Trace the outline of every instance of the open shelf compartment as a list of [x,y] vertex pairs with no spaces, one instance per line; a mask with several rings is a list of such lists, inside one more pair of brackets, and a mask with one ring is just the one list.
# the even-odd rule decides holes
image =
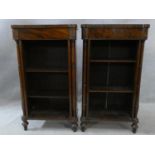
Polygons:
[[119,118],[131,118],[132,111],[132,107],[134,91],[134,82],[135,72],[136,60],[138,45],[138,41],[132,40],[90,40],[89,74],[89,85],[88,89],[89,95],[89,116],[93,118],[102,118],[106,117]]
[[39,40],[37,41],[23,41],[24,50],[25,64],[26,71],[31,72],[42,72],[62,72],[67,72],[68,68],[68,48],[67,41],[65,40],[43,40],[39,41]]
[[29,98],[29,114],[30,118],[47,118],[45,117],[50,118],[67,119],[69,116],[69,99],[63,99],[59,100],[51,98]]
[[89,93],[89,116],[91,117],[98,118],[102,118],[106,117],[110,115],[113,117],[121,117],[125,116],[126,117],[131,118],[132,108],[132,102],[133,94],[123,93]]
[[97,90],[118,91],[116,90],[121,91],[121,90],[128,91],[133,91],[134,85],[134,79],[135,69],[134,64],[91,64],[90,67],[90,74],[89,78],[90,80],[89,85],[89,89],[92,90]]
[[129,41],[123,40],[91,40],[90,49],[90,61],[95,62],[96,59],[96,62],[100,61],[106,62],[110,62],[111,59],[111,62],[130,62],[128,63],[134,62],[136,61],[136,57],[138,46],[138,41],[132,40],[127,40]]
[[69,99],[68,80],[68,75],[66,74],[62,74],[62,75],[58,73],[55,74],[51,73],[43,73],[45,74],[39,73],[27,73],[27,88],[29,104],[29,111],[30,117],[34,118],[41,117],[45,117],[45,118],[49,116],[51,117],[64,118],[68,117],[69,113]]
[[39,73],[27,73],[27,88],[28,96],[35,97],[36,96],[48,97],[48,96],[52,98],[52,97],[55,98],[68,98],[69,94],[68,83],[68,75],[66,74],[60,75],[59,73],[55,74],[51,73],[43,73],[45,74]]

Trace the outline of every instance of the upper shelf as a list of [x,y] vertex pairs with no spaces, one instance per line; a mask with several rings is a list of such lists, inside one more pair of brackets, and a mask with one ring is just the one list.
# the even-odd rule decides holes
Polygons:
[[56,69],[58,70],[54,69],[56,70],[52,69],[40,69],[34,68],[33,68],[26,69],[26,72],[33,73],[68,73],[68,70],[61,70],[63,69],[60,70]]
[[133,60],[98,60],[92,59],[91,58],[90,63],[135,63],[137,61]]
[[87,25],[82,25],[82,37],[83,39],[98,40],[145,40],[147,39],[148,29],[150,25],[146,24],[126,24],[122,25],[124,24],[104,25],[101,24],[97,25],[93,25],[89,24]]
[[92,93],[132,93],[135,91],[131,89],[126,87],[106,87],[108,88],[104,87],[97,87],[93,88],[90,88],[89,92]]

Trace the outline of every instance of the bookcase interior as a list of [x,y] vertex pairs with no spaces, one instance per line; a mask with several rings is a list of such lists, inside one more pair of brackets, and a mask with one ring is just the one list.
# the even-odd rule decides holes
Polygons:
[[67,71],[68,65],[68,54],[67,41],[65,40],[44,40],[38,41],[34,40],[36,41],[24,41],[25,60],[25,64],[27,69],[45,69],[63,71]]
[[122,93],[102,92],[98,92],[96,93],[90,93],[89,110],[89,116],[92,117],[101,117],[101,118],[107,115],[111,115],[116,116],[121,115],[125,115],[129,117],[131,117],[132,104],[131,104],[133,96],[133,94],[129,93]]
[[27,90],[29,106],[28,105],[29,110],[28,110],[31,117],[38,117],[39,115],[47,117],[50,115],[51,116],[62,117],[60,116],[67,117],[68,117],[69,113],[69,99],[68,76],[68,48],[67,41],[63,40],[43,40],[39,41],[34,40],[36,41],[23,41],[24,53],[25,72],[26,76]]
[[138,41],[132,40],[90,40],[89,61],[90,66],[89,69],[89,111],[89,115],[100,117],[106,114],[117,115],[126,115],[131,116],[133,97],[134,89],[134,85],[135,69],[138,45]]
[[129,41],[123,40],[92,40],[91,43],[90,51],[91,49],[90,58],[92,60],[136,60],[136,56],[138,45],[138,41],[130,40]]

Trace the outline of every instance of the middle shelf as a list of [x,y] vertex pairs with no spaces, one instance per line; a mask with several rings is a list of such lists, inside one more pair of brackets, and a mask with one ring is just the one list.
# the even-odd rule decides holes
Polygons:
[[54,92],[53,90],[51,91],[47,90],[49,91],[31,91],[28,93],[28,97],[31,98],[42,98],[57,99],[69,99],[69,96],[68,91],[63,90],[65,91],[59,91],[61,90],[57,91],[55,90]]
[[120,60],[110,59],[112,60],[108,59],[110,60],[106,59],[108,60],[104,59],[92,59],[91,58],[90,63],[134,63],[137,61],[133,60],[128,60],[124,59]]
[[60,69],[62,70],[58,69],[48,69],[34,68],[30,68],[26,69],[26,72],[31,73],[68,73],[68,70],[66,70]]
[[124,87],[91,87],[89,90],[90,93],[134,93],[134,90],[130,88]]
[[50,72],[46,72],[43,74],[39,72],[33,73],[29,72],[28,71],[26,80],[27,84],[27,93],[29,98],[52,99],[69,99],[69,93],[68,78],[68,74],[64,74],[62,75],[58,72],[55,73],[57,74],[54,74]]

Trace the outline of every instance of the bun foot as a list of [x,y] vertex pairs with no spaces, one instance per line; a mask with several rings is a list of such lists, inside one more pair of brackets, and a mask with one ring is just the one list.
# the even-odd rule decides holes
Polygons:
[[25,132],[28,128],[28,124],[29,124],[26,118],[27,117],[22,116],[22,121],[23,121],[22,125],[23,125]]
[[136,133],[137,132],[137,128],[133,127],[132,130],[133,133]]
[[132,125],[131,124],[132,130],[132,132],[135,133],[137,132],[138,126],[138,119],[134,119]]
[[76,132],[78,127],[78,124],[76,123],[72,123],[72,128],[73,132]]
[[85,132],[86,128],[86,123],[82,122],[81,123],[80,127],[81,125],[81,131],[84,132]]

